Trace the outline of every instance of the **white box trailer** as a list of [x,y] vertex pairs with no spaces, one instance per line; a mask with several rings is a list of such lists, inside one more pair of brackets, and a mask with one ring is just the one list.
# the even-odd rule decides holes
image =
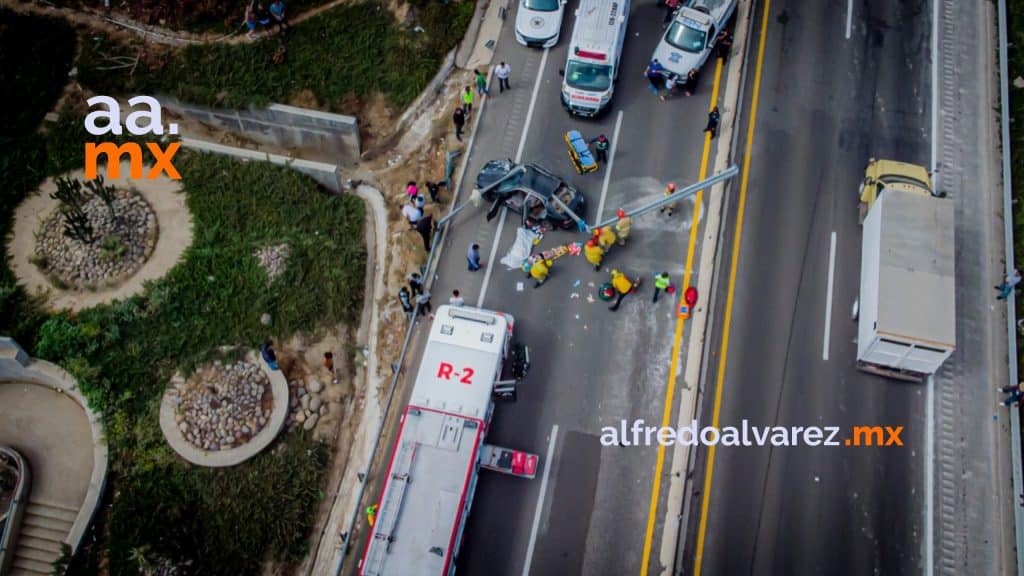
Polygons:
[[951,200],[890,188],[873,202],[863,223],[863,233],[857,364],[860,369],[890,377],[920,381],[935,373],[955,349],[955,321],[954,210]]

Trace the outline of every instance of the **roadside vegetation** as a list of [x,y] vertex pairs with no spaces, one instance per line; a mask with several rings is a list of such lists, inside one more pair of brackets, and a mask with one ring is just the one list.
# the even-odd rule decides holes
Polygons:
[[[244,31],[244,11],[250,0],[122,0],[112,3],[114,16],[127,18],[140,24],[156,26],[173,30],[181,30],[198,33],[228,34],[234,31]],[[286,0],[287,14],[296,14],[309,9],[327,4],[332,0]],[[55,3],[64,6],[78,8],[96,8],[97,3],[84,0],[64,0]],[[272,0],[263,0],[264,6],[268,6]]]
[[[1024,266],[1020,259],[1024,254],[1024,87],[1018,87],[1018,79],[1024,79],[1024,0],[1007,0],[1009,54],[1008,69],[1010,84],[1009,94],[1010,106],[1011,153],[1013,189],[1014,258],[1018,267]],[[1018,371],[1024,375],[1024,335],[1018,328],[1017,337]],[[1024,320],[1024,304],[1018,292],[1016,303],[1016,317]]]
[[[373,1],[341,5],[295,26],[286,34],[238,44],[200,44],[173,51],[158,51],[154,46],[126,45],[99,34],[82,34],[78,81],[99,94],[165,93],[192,103],[236,108],[273,102],[286,103],[300,102],[331,111],[354,113],[363,101],[381,92],[390,104],[400,108],[410,104],[436,74],[446,53],[455,47],[464,34],[475,8],[472,0],[454,0],[450,2],[430,1],[414,11],[413,21],[401,25],[384,5]],[[117,57],[138,58],[138,65],[109,70]]]
[[[181,152],[175,158],[194,223],[193,243],[181,263],[137,297],[73,314],[52,314],[16,284],[4,250],[0,252],[0,334],[13,336],[32,354],[58,363],[76,377],[91,406],[102,413],[111,458],[105,504],[69,569],[69,574],[140,574],[174,564],[181,574],[224,575],[259,574],[263,561],[296,562],[305,555],[330,456],[329,448],[302,431],[284,434],[260,456],[231,469],[203,469],[186,464],[172,452],[160,434],[157,415],[161,395],[174,371],[188,372],[221,345],[255,346],[270,335],[284,340],[299,331],[310,333],[343,323],[356,324],[362,306],[366,264],[363,204],[356,197],[327,195],[313,180],[289,169],[256,162],[242,163],[221,157]],[[42,118],[55,104],[72,63],[75,32],[59,22],[32,17],[29,22],[0,9],[0,57],[40,55],[20,68],[2,63],[4,85],[19,87],[9,95],[25,100],[0,136],[0,233],[9,234],[14,208],[47,177],[83,167],[83,111],[66,108],[53,123]],[[253,256],[255,248],[284,241],[291,247],[284,273],[271,283]],[[273,318],[269,328],[259,321],[264,312]],[[28,35],[7,35],[13,29],[33,31]]]

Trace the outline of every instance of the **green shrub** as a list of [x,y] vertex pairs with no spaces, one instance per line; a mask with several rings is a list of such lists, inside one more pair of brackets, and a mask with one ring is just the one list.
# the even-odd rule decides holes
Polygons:
[[68,80],[68,76],[75,50],[75,35],[72,29],[60,19],[22,15],[0,8],[0,81],[4,94],[4,104],[0,108],[0,137],[24,136],[33,132],[44,116],[53,106]]
[[[456,0],[449,2],[427,1],[412,26],[400,26],[386,7],[376,2],[345,3],[293,27],[287,36],[246,43],[192,45],[164,57],[154,56],[143,60],[129,76],[129,70],[108,71],[110,56],[136,57],[140,47],[118,45],[101,36],[82,36],[79,64],[79,81],[100,93],[134,93],[163,92],[193,103],[240,108],[272,102],[289,103],[299,92],[310,91],[322,107],[338,111],[350,95],[364,98],[382,91],[393,105],[401,108],[412,102],[437,72],[444,56],[462,39],[475,8],[471,0]],[[273,64],[274,53],[283,41],[288,51],[284,64]]]

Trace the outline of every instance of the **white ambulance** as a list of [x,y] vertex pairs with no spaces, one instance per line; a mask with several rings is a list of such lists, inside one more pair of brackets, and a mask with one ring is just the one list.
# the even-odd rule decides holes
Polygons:
[[560,72],[563,77],[561,97],[563,105],[571,114],[592,117],[607,109],[611,101],[619,67],[627,26],[631,0],[581,0],[579,8],[575,12],[576,18],[566,65]]

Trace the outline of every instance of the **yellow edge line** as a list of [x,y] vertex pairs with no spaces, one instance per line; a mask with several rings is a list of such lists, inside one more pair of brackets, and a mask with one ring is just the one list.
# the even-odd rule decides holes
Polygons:
[[[735,233],[732,248],[726,306],[724,311],[722,341],[717,374],[712,423],[712,427],[718,427],[722,400],[722,393],[726,365],[735,283],[738,265],[748,183],[752,144],[754,137],[767,28],[771,0],[765,0],[764,5],[751,103],[751,109],[745,146]],[[693,576],[700,576],[702,568],[704,543],[705,543],[716,446],[711,444],[708,448],[705,479],[702,495],[701,513],[697,541]]]
[[[665,446],[659,443],[651,497],[650,501],[641,568],[641,575],[646,575],[648,571],[653,540],[662,473],[664,468]],[[662,420],[662,427],[670,426],[676,375],[685,319],[678,317],[676,323],[667,389]],[[703,189],[696,194],[683,280],[680,286],[678,306],[682,305],[685,288],[690,285],[702,199]],[[706,178],[708,160],[710,155],[711,135],[705,131],[703,148],[698,181]],[[715,75],[709,111],[717,101],[723,63],[722,59],[717,59]]]

